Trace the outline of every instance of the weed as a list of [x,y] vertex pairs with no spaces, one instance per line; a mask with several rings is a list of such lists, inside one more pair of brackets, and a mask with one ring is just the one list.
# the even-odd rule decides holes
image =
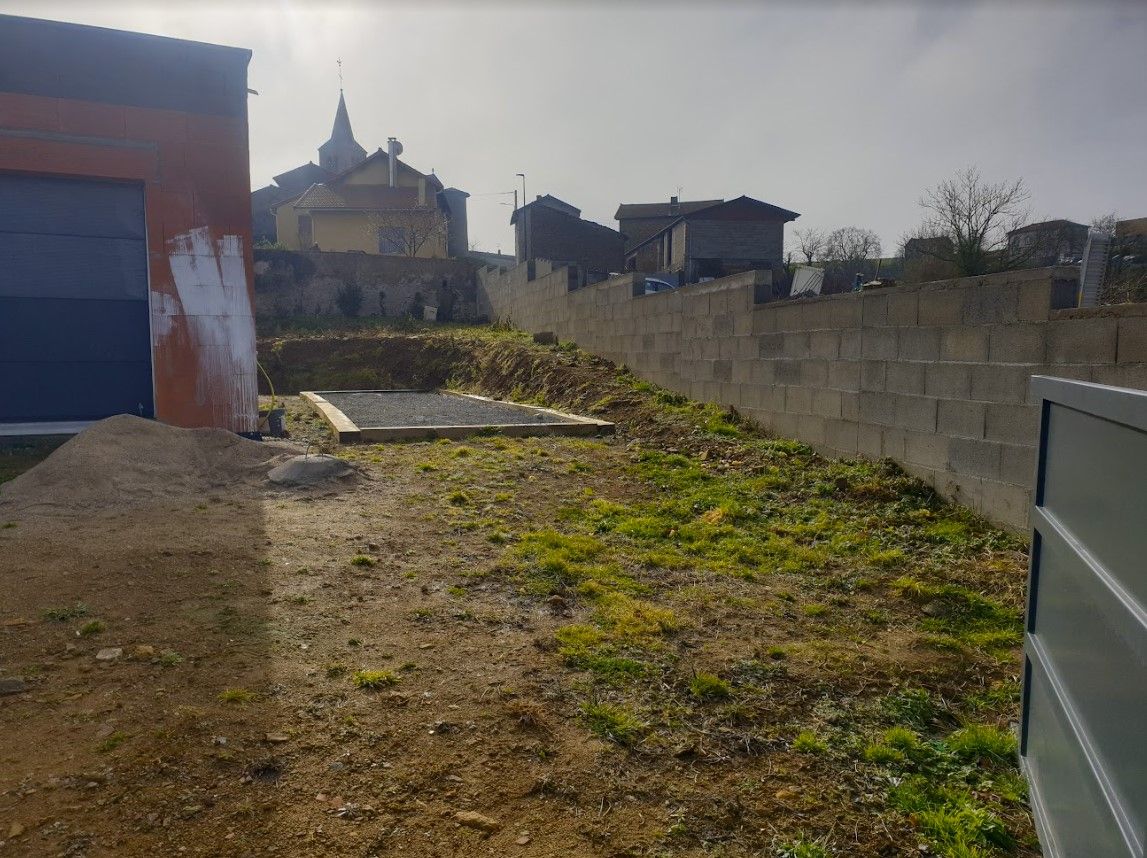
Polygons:
[[294,594],[287,600],[294,604],[301,605],[309,604],[308,603],[313,600],[305,594]]
[[792,741],[791,746],[794,751],[807,754],[822,754],[828,750],[827,744],[818,737],[814,732],[805,730],[799,733]]
[[464,506],[469,505],[473,502],[471,498],[465,491],[458,490],[451,493],[447,499],[450,504],[456,506]]
[[819,617],[828,613],[829,607],[825,605],[817,603],[809,603],[802,606],[801,610],[806,616],[813,617]]
[[77,634],[82,637],[91,636],[105,632],[107,627],[105,622],[101,620],[95,619],[87,622],[78,630]]
[[782,660],[787,658],[787,652],[784,647],[774,645],[769,647],[766,651],[766,655],[773,660]]
[[464,598],[468,595],[468,591],[463,587],[454,585],[447,588],[446,592],[451,596],[458,599]]
[[990,726],[973,724],[960,729],[949,735],[944,744],[957,756],[968,761],[973,762],[984,759],[1002,762],[1011,761],[1017,753],[1017,741],[1013,732]]
[[82,602],[77,602],[75,605],[68,607],[49,608],[42,611],[42,617],[46,620],[61,622],[65,622],[85,616],[89,610],[88,606]]
[[163,650],[160,654],[157,660],[159,665],[166,668],[175,666],[183,662],[183,657],[177,652],[173,650]]
[[346,674],[348,668],[343,663],[329,663],[325,669],[325,674],[327,678],[337,678]]
[[401,680],[393,671],[381,670],[357,670],[352,677],[352,682],[356,688],[367,690],[375,690],[395,685]]
[[586,703],[582,708],[582,714],[592,732],[601,737],[627,747],[635,744],[640,740],[646,729],[646,725],[631,711],[621,706],[605,703]]
[[252,692],[243,688],[229,688],[218,694],[218,699],[222,702],[231,705],[242,706],[246,705],[254,700],[256,695]]
[[902,751],[884,744],[877,743],[868,745],[863,752],[864,759],[869,762],[880,765],[887,765],[903,763],[906,759],[905,755]]
[[359,554],[353,557],[350,562],[352,565],[362,567],[373,567],[376,563],[375,559],[368,555]]
[[926,728],[936,716],[936,706],[927,690],[920,688],[908,688],[889,695],[882,699],[880,705],[885,714],[895,721],[920,729]]
[[729,683],[712,674],[702,672],[694,675],[689,684],[690,695],[700,700],[710,700],[725,699],[732,695],[732,688]]
[[359,647],[362,643],[361,639],[357,638],[349,638],[346,645],[353,647]]
[[130,738],[129,734],[119,731],[115,731],[109,735],[97,745],[96,749],[98,753],[108,753],[118,748]]

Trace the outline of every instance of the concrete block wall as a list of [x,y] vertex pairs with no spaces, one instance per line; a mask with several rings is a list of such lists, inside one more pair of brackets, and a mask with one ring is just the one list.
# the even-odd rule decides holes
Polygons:
[[570,292],[567,271],[538,259],[505,272],[490,270],[479,273],[479,311],[532,332],[547,331],[627,366],[646,379],[694,398],[733,407],[774,433],[800,439],[828,455],[890,457],[946,495],[1001,524],[1015,528],[1027,527],[1035,465],[1039,413],[1028,392],[1031,375],[1042,374],[1147,389],[1147,307],[1138,304],[1087,310],[1056,310],[1072,302],[1076,272],[1072,269],[1041,269],[807,299],[757,303],[757,296],[769,294],[770,273],[752,272],[654,295],[642,295],[641,275],[626,275]]

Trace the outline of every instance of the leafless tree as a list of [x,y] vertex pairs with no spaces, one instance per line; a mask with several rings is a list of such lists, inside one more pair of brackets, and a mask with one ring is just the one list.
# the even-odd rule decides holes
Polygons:
[[1116,225],[1119,220],[1118,214],[1115,211],[1093,218],[1090,225],[1094,228],[1102,230],[1113,236],[1115,235]]
[[380,253],[416,257],[426,248],[445,246],[448,222],[443,212],[435,206],[423,206],[414,208],[373,211],[367,218],[368,224],[367,228],[372,236],[377,237]]
[[881,243],[878,235],[873,231],[853,226],[835,229],[824,238],[823,258],[828,262],[839,263],[854,263],[874,257],[879,257],[881,253]]
[[793,230],[797,249],[804,256],[808,265],[822,258],[825,245],[825,236],[823,232],[814,228]]
[[958,276],[971,276],[1021,267],[1042,248],[1034,243],[1023,247],[1009,246],[1008,233],[1028,222],[1029,211],[1026,205],[1030,195],[1022,179],[992,183],[985,181],[976,167],[967,167],[924,194],[919,203],[928,213],[919,228],[907,238],[923,239],[916,246],[918,252],[952,264]]

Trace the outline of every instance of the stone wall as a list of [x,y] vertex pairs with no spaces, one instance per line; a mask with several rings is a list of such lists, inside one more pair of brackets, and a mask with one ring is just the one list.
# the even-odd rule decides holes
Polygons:
[[828,455],[890,457],[943,493],[995,521],[1016,528],[1026,528],[1034,474],[1039,414],[1029,395],[1029,377],[1041,374],[1147,389],[1147,304],[1088,310],[1056,310],[1072,303],[1076,273],[1073,269],[1041,269],[807,299],[768,301],[772,281],[769,272],[751,272],[663,293],[643,295],[642,275],[625,275],[570,292],[568,272],[537,259],[531,280],[525,263],[501,274],[490,269],[479,273],[479,312],[532,332],[547,331],[627,366],[646,379],[698,399],[733,407],[772,432],[805,441]]
[[263,318],[315,315],[342,315],[336,299],[341,289],[353,283],[362,289],[363,297],[359,316],[403,316],[416,309],[416,296],[420,297],[424,306],[437,308],[439,320],[470,320],[476,316],[476,263],[467,260],[429,259],[356,253],[314,252],[255,249],[255,281],[256,315]]

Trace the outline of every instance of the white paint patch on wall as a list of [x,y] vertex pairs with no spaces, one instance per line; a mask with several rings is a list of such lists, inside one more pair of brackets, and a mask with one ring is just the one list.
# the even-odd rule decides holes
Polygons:
[[239,432],[257,431],[257,376],[255,322],[249,294],[241,239],[237,236],[225,236],[213,244],[208,228],[200,227],[167,241],[168,258],[179,300],[179,306],[166,295],[153,302],[154,329],[158,338],[170,335],[174,315],[184,316],[198,356],[198,374],[196,382],[196,402],[212,410],[213,425]]

